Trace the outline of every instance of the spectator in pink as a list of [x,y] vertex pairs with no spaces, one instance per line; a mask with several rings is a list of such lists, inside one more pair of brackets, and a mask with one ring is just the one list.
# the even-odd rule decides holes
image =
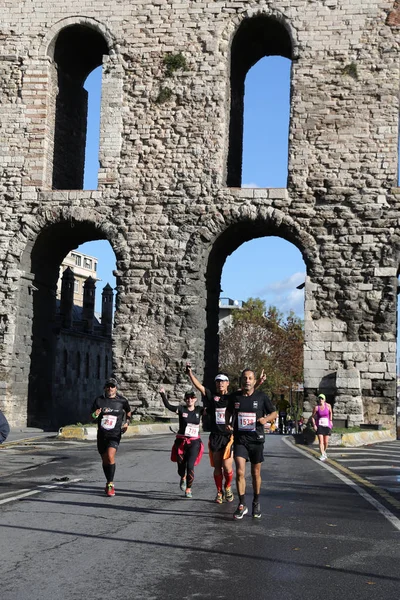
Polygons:
[[326,396],[323,394],[319,394],[317,400],[317,406],[314,407],[312,415],[312,421],[319,441],[320,453],[321,453],[320,460],[324,462],[327,458],[327,454],[326,451],[328,446],[329,438],[332,428],[332,409],[330,404],[326,402]]

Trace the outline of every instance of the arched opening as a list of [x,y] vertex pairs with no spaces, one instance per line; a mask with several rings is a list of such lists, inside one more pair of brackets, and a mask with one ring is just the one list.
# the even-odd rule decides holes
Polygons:
[[245,82],[243,140],[242,187],[281,188],[287,188],[288,169],[289,122],[290,104],[290,83],[291,61],[280,56],[263,57],[248,71]]
[[[28,395],[27,414],[27,425],[48,429],[87,420],[92,399],[99,391],[96,367],[97,356],[101,356],[105,365],[106,359],[112,362],[112,322],[108,324],[109,306],[107,302],[106,315],[95,316],[95,299],[91,292],[96,282],[92,279],[89,302],[80,306],[74,303],[73,296],[75,286],[71,284],[70,277],[74,277],[73,270],[69,267],[63,272],[69,276],[68,285],[64,287],[70,297],[57,297],[57,283],[60,273],[60,266],[64,259],[74,254],[81,243],[91,240],[105,239],[105,234],[92,223],[67,221],[48,226],[38,236],[34,244],[26,248],[21,267],[25,272],[20,288],[14,362],[21,383],[13,389],[22,406]],[[72,356],[75,360],[66,362],[66,357]],[[79,379],[79,391],[75,386]]]
[[[279,56],[288,59],[292,59],[292,44],[289,33],[283,24],[275,18],[263,15],[243,20],[233,40],[231,50],[231,74],[230,78],[231,90],[230,124],[229,129],[229,146],[227,162],[227,186],[232,187],[241,187],[242,183],[243,131],[245,80],[248,72],[262,57]],[[271,81],[269,85],[276,85],[276,81]]]
[[57,67],[57,95],[55,101],[54,150],[53,154],[52,185],[53,189],[83,189],[84,181],[85,152],[88,114],[88,93],[84,86],[87,77],[93,70],[102,65],[104,55],[109,53],[108,45],[102,34],[94,28],[84,25],[71,25],[61,30],[50,49]]
[[[267,304],[275,304],[280,311],[287,313],[291,309],[295,311],[300,319],[304,318],[304,285],[309,268],[306,262],[305,249],[301,247],[299,241],[288,227],[269,225],[264,220],[250,221],[233,224],[216,240],[209,256],[207,274],[207,323],[205,343],[205,369],[204,378],[207,384],[211,385],[213,377],[220,366],[219,355],[219,342],[220,320],[224,317],[220,307],[227,304],[234,309],[249,297],[260,296],[265,298]],[[229,285],[224,277],[223,288],[221,284],[224,265],[229,263],[228,256],[248,246],[242,260],[242,269],[239,269],[236,261]],[[270,292],[285,287],[291,293],[284,295],[286,302],[285,305],[277,294],[274,298],[266,296],[268,281]],[[283,260],[283,246],[289,247],[285,274]],[[261,261],[257,265],[256,257]],[[294,303],[287,300],[291,297]],[[245,243],[253,240],[252,244]]]

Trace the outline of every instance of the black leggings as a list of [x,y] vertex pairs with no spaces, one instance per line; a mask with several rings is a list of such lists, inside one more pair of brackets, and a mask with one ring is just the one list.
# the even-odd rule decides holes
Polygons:
[[[195,440],[191,441],[190,445],[185,445],[185,450],[183,456],[177,455],[178,467],[178,474],[182,479],[186,474],[187,480],[186,484],[187,488],[191,488],[194,480],[194,465],[198,456],[200,450],[200,446],[201,442],[199,438]],[[179,439],[174,443],[179,444]]]

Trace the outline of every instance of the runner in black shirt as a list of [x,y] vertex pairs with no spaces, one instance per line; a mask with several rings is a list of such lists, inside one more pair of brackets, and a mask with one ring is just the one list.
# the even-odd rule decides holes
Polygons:
[[104,388],[104,393],[95,399],[91,410],[93,419],[97,419],[98,424],[97,443],[98,450],[102,458],[103,470],[106,477],[106,486],[105,491],[108,496],[115,496],[115,489],[113,481],[116,467],[115,462],[115,456],[120,443],[121,435],[127,430],[131,417],[131,409],[127,399],[117,393],[117,382],[113,377],[106,381]]
[[[228,397],[229,378],[226,373],[219,373],[215,378],[216,393],[214,394],[207,388],[202,385],[193,373],[190,364],[186,364],[186,371],[193,385],[199,390],[202,395],[206,412],[210,419],[209,454],[211,466],[214,467],[214,480],[217,488],[216,503],[221,504],[224,499],[229,502],[233,502],[234,496],[231,487],[233,476],[233,467],[232,448],[233,438],[232,433],[226,430],[225,421],[225,412],[228,402]],[[225,487],[223,492],[223,479],[225,476]]]
[[261,464],[264,460],[263,454],[265,433],[264,428],[265,423],[274,421],[277,415],[275,407],[269,398],[264,393],[255,390],[256,381],[254,371],[245,368],[241,376],[241,389],[230,395],[225,415],[227,431],[232,431],[231,420],[233,416],[234,448],[234,453],[236,468],[236,481],[239,498],[239,505],[233,516],[237,519],[242,519],[248,511],[245,501],[245,473],[246,461],[250,461],[254,496],[253,500],[252,513],[254,518],[261,518],[259,498],[261,486]]
[[5,416],[1,410],[0,411],[0,444],[1,444],[5,441],[8,436],[10,432],[10,428],[7,420]]
[[171,453],[171,461],[177,462],[180,479],[180,489],[185,492],[185,498],[192,498],[192,486],[194,479],[194,468],[200,461],[202,457],[204,448],[200,435],[200,423],[204,408],[195,406],[197,398],[194,391],[189,391],[185,393],[185,405],[174,406],[169,403],[164,388],[160,388],[160,392],[163,403],[167,409],[178,414],[179,420],[179,429]]

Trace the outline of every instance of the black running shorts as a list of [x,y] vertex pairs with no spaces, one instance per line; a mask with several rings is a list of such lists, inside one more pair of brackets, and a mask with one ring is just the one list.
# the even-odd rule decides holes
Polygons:
[[258,443],[244,442],[246,443],[234,444],[234,457],[240,457],[244,458],[252,464],[258,464],[264,462],[264,443]]
[[322,426],[318,426],[317,429],[316,433],[317,435],[330,436],[331,434],[331,428]]
[[97,448],[100,455],[104,454],[109,447],[113,448],[118,449],[121,437],[106,437],[102,435],[98,435],[97,438]]
[[225,435],[216,432],[212,432],[209,437],[210,450],[213,452],[225,451],[225,449],[231,437],[231,434]]

